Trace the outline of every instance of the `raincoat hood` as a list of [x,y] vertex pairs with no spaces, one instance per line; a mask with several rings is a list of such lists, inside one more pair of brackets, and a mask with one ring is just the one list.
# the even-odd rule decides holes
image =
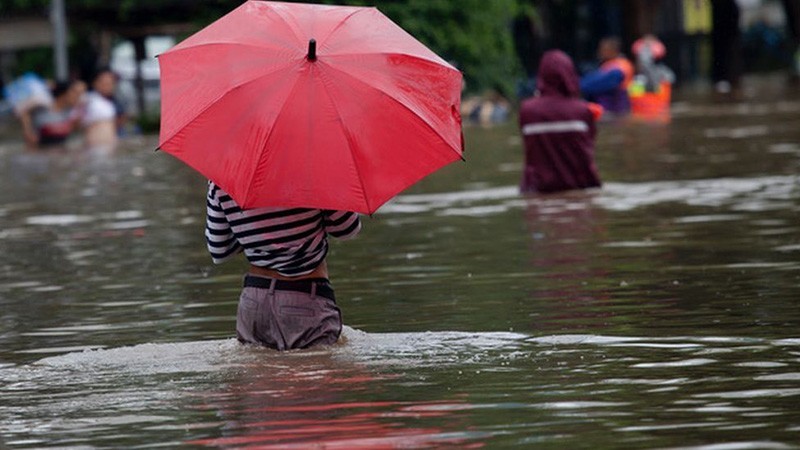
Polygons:
[[558,50],[550,50],[544,54],[540,63],[538,75],[538,89],[542,96],[547,96],[558,95],[566,97],[579,97],[580,93],[580,84],[578,76],[571,58],[565,52]]

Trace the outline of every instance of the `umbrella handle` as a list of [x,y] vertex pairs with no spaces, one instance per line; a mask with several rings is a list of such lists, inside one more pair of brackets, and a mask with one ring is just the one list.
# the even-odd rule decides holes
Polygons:
[[310,61],[316,61],[317,58],[316,53],[316,40],[314,39],[310,39],[309,42],[307,58]]

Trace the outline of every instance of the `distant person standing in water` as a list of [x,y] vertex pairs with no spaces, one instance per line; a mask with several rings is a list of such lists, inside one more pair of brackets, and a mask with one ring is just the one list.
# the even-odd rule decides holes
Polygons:
[[594,160],[594,142],[596,134],[596,122],[602,113],[602,107],[581,100],[578,76],[571,58],[560,50],[550,50],[544,54],[540,63],[537,79],[538,96],[525,100],[520,107],[519,122],[525,149],[525,165],[520,188],[523,193],[539,192],[543,193],[594,187],[599,187],[601,183]]
[[268,208],[242,209],[229,195],[213,182],[209,182],[207,201],[207,218],[206,235],[208,248],[214,263],[220,263],[243,251],[250,264],[238,305],[236,331],[239,342],[260,345],[279,350],[287,350],[337,342],[342,330],[342,319],[329,278],[326,258],[328,251],[328,237],[347,239],[357,235],[361,227],[359,215],[353,212],[299,208]]
[[593,102],[599,103],[609,113],[617,115],[625,115],[629,113],[631,108],[628,90],[633,79],[635,71],[633,64],[622,54],[620,39],[613,37],[608,37],[601,40],[598,46],[598,54],[601,64],[598,69],[585,75],[580,81],[580,90],[585,98]]
[[91,82],[91,90],[86,96],[82,120],[85,136],[85,143],[89,149],[111,149],[117,144],[117,125],[118,107],[115,103],[114,99],[117,77],[110,69],[102,69],[96,73]]
[[81,100],[86,90],[85,82],[76,80],[68,82],[57,82],[51,90],[52,102],[48,105],[34,105],[19,112],[19,117],[22,125],[24,137],[29,148],[50,148],[64,144],[76,127],[80,117],[76,107]]

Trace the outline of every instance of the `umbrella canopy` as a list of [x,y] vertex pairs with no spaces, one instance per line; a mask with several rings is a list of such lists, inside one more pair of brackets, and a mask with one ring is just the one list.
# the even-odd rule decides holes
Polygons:
[[371,213],[402,190],[446,164],[462,158],[463,148],[460,113],[461,73],[374,8],[315,5],[250,0],[160,56],[162,98],[160,148],[187,163],[227,191],[244,208],[268,206],[334,209]]

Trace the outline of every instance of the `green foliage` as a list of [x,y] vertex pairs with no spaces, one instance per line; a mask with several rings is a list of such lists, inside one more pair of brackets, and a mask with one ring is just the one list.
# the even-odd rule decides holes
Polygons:
[[53,65],[53,53],[52,49],[46,48],[41,48],[37,49],[31,49],[18,53],[15,63],[13,72],[14,76],[19,76],[26,72],[33,72],[46,78],[53,78],[54,74]]
[[514,53],[513,44],[509,30],[510,23],[516,13],[517,0],[460,0],[456,2],[448,0],[409,0],[407,5],[390,2],[385,7],[385,13],[394,19],[408,31],[447,59],[451,60],[467,75],[467,89],[477,91],[489,88],[499,88],[507,92],[515,79],[519,74],[520,67]]
[[0,0],[0,10],[5,11],[18,11],[38,9],[45,8],[50,4],[50,0]]

